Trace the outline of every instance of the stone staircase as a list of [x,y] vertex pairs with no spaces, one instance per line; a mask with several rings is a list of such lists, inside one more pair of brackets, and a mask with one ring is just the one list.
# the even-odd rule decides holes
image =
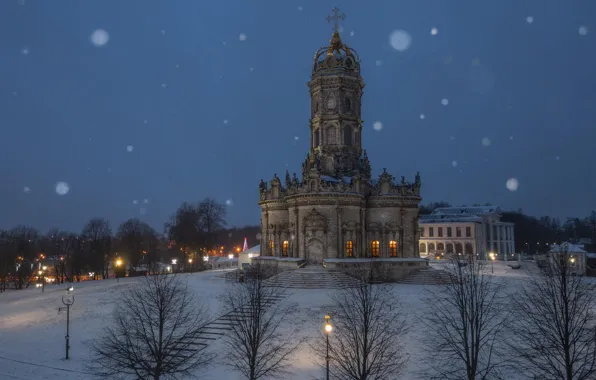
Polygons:
[[429,267],[413,273],[397,282],[403,284],[422,285],[443,285],[452,283],[449,273],[443,270],[439,270]]
[[306,289],[340,289],[358,286],[360,281],[342,272],[329,270],[321,267],[313,267],[308,266],[294,270],[284,271],[266,280],[267,285],[274,285],[283,288]]
[[[202,328],[199,337],[198,345],[203,346],[207,346],[211,343],[227,334],[240,319],[247,315],[248,309],[247,311],[248,306],[243,306],[243,307],[221,316],[215,320],[210,322]],[[280,296],[270,296],[265,298],[265,304],[269,306],[281,301],[287,296],[287,294]]]

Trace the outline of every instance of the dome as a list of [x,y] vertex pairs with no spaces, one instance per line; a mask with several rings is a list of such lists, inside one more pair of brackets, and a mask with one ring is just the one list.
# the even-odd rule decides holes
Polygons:
[[336,74],[339,72],[350,72],[359,73],[360,69],[360,59],[356,51],[342,42],[339,32],[335,31],[333,34],[328,46],[319,48],[314,56],[313,69],[312,75],[319,74],[323,75],[328,74]]

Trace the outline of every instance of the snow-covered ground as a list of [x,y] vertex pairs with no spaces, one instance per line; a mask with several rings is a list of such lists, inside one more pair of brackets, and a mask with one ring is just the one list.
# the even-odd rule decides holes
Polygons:
[[[119,280],[90,281],[74,284],[75,301],[70,313],[71,360],[64,360],[65,344],[66,312],[58,313],[58,307],[63,306],[61,300],[66,285],[48,285],[43,294],[39,288],[31,288],[20,291],[10,291],[0,294],[0,379],[47,379],[76,380],[91,378],[85,372],[85,364],[89,354],[89,343],[110,320],[117,299],[120,292],[140,279],[126,278]],[[427,355],[423,354],[420,344],[424,329],[420,321],[426,310],[427,289],[433,286],[395,284],[391,288],[409,315],[413,325],[408,337],[407,348],[410,358],[406,378],[414,378],[413,373],[422,366]],[[283,302],[298,304],[300,310],[282,325],[300,336],[315,337],[322,332],[323,317],[331,302],[329,297],[333,290],[293,290]],[[226,288],[225,279],[217,277],[219,270],[199,273],[180,275],[201,300],[207,303],[213,317],[219,316],[222,310],[218,297]],[[306,343],[295,355],[294,373],[289,379],[303,380],[321,377],[322,372],[317,363],[321,359],[314,356]],[[234,380],[241,378],[236,374],[228,371],[222,364],[226,359],[221,339],[210,346],[218,354],[217,363],[207,370],[203,378],[217,380],[227,379]],[[514,288],[516,278],[524,275],[524,270],[513,270],[500,263],[494,263],[494,275],[506,277]],[[441,267],[441,262],[432,265]]]

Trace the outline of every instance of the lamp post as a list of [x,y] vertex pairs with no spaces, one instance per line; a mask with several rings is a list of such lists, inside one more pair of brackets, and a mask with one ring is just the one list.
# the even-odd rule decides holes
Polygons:
[[324,326],[326,337],[326,380],[329,380],[329,364],[330,360],[329,353],[329,334],[333,331],[333,327],[330,322],[330,318],[332,318],[328,315],[325,315],[325,328]]
[[491,273],[495,274],[494,273],[494,266],[495,254],[493,252],[489,253],[489,254],[491,261]]
[[115,273],[118,284],[119,282],[119,273],[120,269],[118,269],[122,266],[122,262],[123,263],[121,258],[117,258],[115,262],[116,269]]
[[190,273],[192,273],[192,262],[193,262],[192,258],[189,258],[188,261],[190,268]]
[[[70,349],[69,340],[69,312],[70,308],[74,303],[75,299],[72,293],[74,289],[71,285],[68,289],[67,287],[65,294],[62,297],[62,302],[65,306],[67,313],[67,317],[66,334],[65,338],[66,342],[66,355],[65,357],[68,361],[69,357],[69,347]],[[64,307],[60,307],[59,310],[64,310]]]

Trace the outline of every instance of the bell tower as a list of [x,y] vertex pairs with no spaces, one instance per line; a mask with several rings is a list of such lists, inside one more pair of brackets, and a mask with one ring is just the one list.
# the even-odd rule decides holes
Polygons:
[[360,72],[360,59],[356,51],[350,48],[342,42],[339,32],[339,20],[345,19],[345,14],[339,14],[339,9],[335,8],[333,15],[326,18],[329,22],[334,21],[334,30],[329,45],[321,48],[315,54],[309,87],[311,99],[311,108],[310,129],[311,135],[310,156],[312,160],[316,160],[321,174],[338,178],[345,176],[351,177],[360,168],[362,151],[361,136],[362,129],[361,110],[361,101],[364,85]]

